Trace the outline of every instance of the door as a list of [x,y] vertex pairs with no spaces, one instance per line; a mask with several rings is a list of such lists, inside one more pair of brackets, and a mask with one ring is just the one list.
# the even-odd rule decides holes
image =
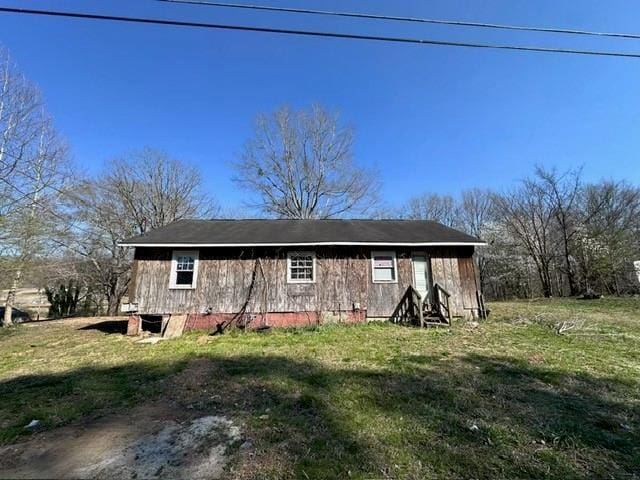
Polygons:
[[429,269],[429,258],[423,254],[413,254],[412,257],[413,270],[414,280],[413,278],[414,287],[420,294],[424,302],[425,301],[430,302],[430,292]]

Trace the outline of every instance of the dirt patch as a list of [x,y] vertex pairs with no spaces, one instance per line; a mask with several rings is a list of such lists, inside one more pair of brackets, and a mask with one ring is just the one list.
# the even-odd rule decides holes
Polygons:
[[157,478],[161,476],[171,478],[220,478],[227,462],[227,448],[240,440],[240,430],[224,417],[206,416],[182,424],[171,422],[158,432],[146,435],[129,444],[121,445],[108,451],[106,457],[102,461],[78,470],[81,478]]
[[198,397],[198,383],[207,372],[206,362],[196,361],[168,382],[167,390],[181,393],[154,400],[131,410],[125,414],[108,415],[103,417],[36,434],[28,441],[0,448],[0,478],[202,478],[215,479],[221,477],[232,453],[236,451],[242,441],[240,428],[231,420],[214,412],[201,410],[185,404],[193,396]]

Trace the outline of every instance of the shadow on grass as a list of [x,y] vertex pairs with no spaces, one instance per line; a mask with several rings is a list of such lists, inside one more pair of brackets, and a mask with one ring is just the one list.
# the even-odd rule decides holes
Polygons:
[[126,334],[127,330],[128,320],[109,320],[91,324],[83,327],[78,328],[78,330],[96,330],[104,333],[111,334]]
[[[301,478],[389,477],[414,478],[531,478],[622,477],[634,478],[640,471],[640,427],[636,385],[582,374],[567,374],[506,357],[470,355],[453,358],[406,356],[394,369],[334,367],[277,356],[218,357],[205,355],[198,358],[200,367],[188,385],[164,384],[162,395],[173,400],[178,408],[190,408],[206,414],[221,414],[240,421],[255,447],[254,455],[235,470],[246,477]],[[72,404],[78,416],[150,398],[150,384],[174,371],[149,364],[133,364],[113,369],[84,369],[61,375],[26,376],[0,383],[3,414],[22,415],[24,419],[39,415],[47,421],[55,404],[58,414]],[[5,443],[12,433],[5,431]]]

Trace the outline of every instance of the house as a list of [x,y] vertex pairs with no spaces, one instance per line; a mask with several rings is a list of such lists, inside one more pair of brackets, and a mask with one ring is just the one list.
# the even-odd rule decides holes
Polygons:
[[432,221],[404,220],[182,220],[122,242],[124,246],[135,247],[129,298],[131,306],[130,333],[137,334],[141,328],[163,325],[170,316],[186,317],[186,329],[221,328],[231,323],[252,328],[312,325],[329,322],[361,322],[372,319],[448,322],[452,316],[477,317],[483,310],[473,259],[474,247],[485,244],[476,238]]

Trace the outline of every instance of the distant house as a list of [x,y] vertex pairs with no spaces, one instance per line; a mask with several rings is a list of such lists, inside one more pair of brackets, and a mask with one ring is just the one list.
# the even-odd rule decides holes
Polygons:
[[417,321],[449,321],[451,316],[476,317],[481,306],[473,256],[475,247],[484,244],[479,239],[431,221],[389,220],[182,220],[121,243],[135,248],[129,299],[131,309],[130,333],[137,333],[146,320],[148,325],[161,324],[171,316],[186,316],[186,329],[202,328],[213,329],[233,323],[250,328],[315,325],[328,322],[362,322],[368,319],[386,319]]

